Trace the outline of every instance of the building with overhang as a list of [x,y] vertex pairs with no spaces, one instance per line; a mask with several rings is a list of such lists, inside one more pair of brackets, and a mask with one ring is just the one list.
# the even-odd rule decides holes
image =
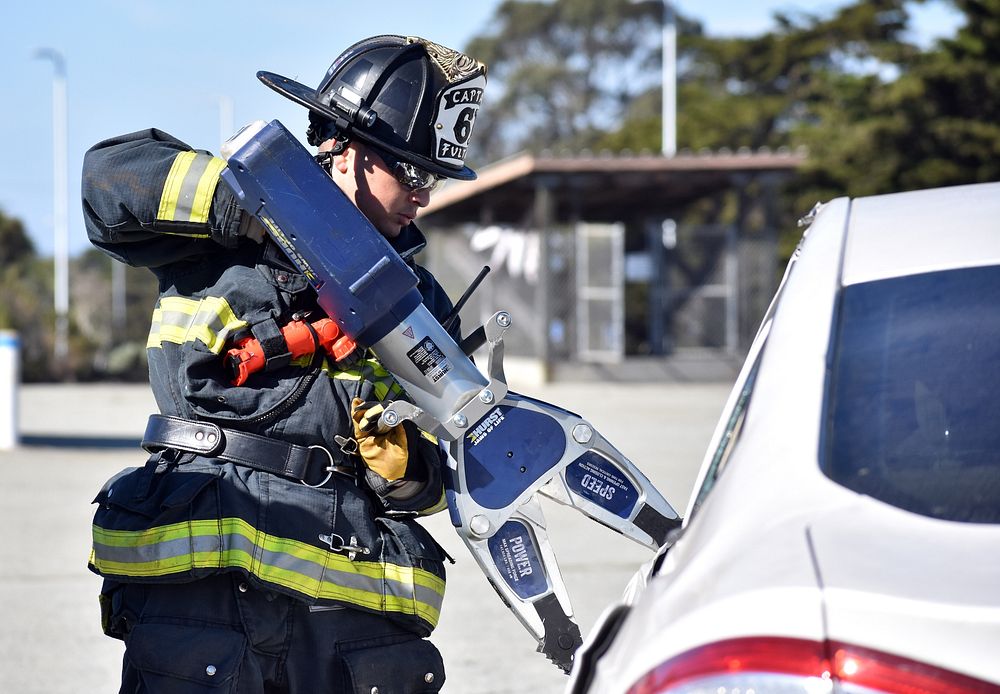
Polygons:
[[[510,312],[514,322],[504,338],[507,358],[539,380],[594,377],[630,380],[732,378],[779,280],[776,202],[780,187],[806,159],[801,151],[717,151],[668,157],[579,153],[571,156],[522,153],[480,169],[476,181],[448,183],[421,213],[419,224],[432,240],[425,260],[456,299],[486,264],[492,271],[462,311],[466,333],[501,309]],[[701,223],[683,224],[696,206]]]

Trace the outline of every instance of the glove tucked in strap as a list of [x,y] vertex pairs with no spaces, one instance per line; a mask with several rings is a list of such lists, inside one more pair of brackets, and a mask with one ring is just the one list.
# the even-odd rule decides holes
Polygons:
[[409,455],[407,436],[404,426],[386,427],[379,427],[379,419],[385,407],[380,403],[367,402],[356,398],[352,401],[351,414],[359,453],[368,468],[388,482],[399,480],[406,474]]

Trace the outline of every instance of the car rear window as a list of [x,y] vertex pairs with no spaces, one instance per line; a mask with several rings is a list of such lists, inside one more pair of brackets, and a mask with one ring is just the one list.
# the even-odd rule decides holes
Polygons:
[[1000,523],[1000,267],[993,266],[936,272],[846,286],[842,293],[831,370],[822,466],[825,474],[843,486],[909,511],[946,520],[982,523]]

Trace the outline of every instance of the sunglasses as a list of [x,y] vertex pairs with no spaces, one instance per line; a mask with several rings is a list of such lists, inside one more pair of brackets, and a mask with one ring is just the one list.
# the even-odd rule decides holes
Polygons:
[[403,187],[412,192],[427,191],[431,193],[443,184],[445,177],[428,172],[414,165],[399,159],[388,152],[371,145],[365,145],[381,158],[391,173]]

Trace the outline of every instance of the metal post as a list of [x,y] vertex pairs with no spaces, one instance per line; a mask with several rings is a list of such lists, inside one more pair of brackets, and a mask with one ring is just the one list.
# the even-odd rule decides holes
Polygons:
[[664,14],[662,36],[662,122],[661,149],[664,157],[674,157],[677,149],[676,130],[677,86],[677,39],[676,16],[670,1],[664,0],[662,5]]
[[126,268],[124,263],[111,259],[111,332],[111,338],[108,348],[112,348],[117,344],[122,344],[125,340],[126,310]]
[[18,335],[15,331],[0,330],[0,450],[10,450],[18,446],[18,413],[19,363],[19,340]]
[[651,355],[661,356],[672,352],[672,335],[668,333],[670,322],[668,317],[669,305],[669,256],[676,244],[676,222],[671,219],[649,219],[645,221],[646,244],[650,259],[651,272],[648,285],[648,336]]
[[536,349],[543,373],[543,380],[548,381],[551,371],[551,313],[549,243],[554,214],[554,202],[552,193],[544,181],[536,181],[532,214],[532,224],[539,234],[539,272],[535,300],[536,313],[540,329]]
[[738,356],[740,351],[739,320],[740,285],[739,262],[739,231],[735,225],[729,225],[726,231],[726,236],[724,256],[724,270],[726,290],[725,313],[725,342],[726,352],[732,356]]
[[68,134],[66,65],[63,56],[55,50],[47,49],[38,50],[35,57],[51,61],[54,69],[52,113],[53,125],[53,197],[54,227],[54,305],[56,320],[55,328],[54,355],[57,369],[61,369],[68,357],[68,322],[69,300],[68,271],[68,175],[67,164]]

